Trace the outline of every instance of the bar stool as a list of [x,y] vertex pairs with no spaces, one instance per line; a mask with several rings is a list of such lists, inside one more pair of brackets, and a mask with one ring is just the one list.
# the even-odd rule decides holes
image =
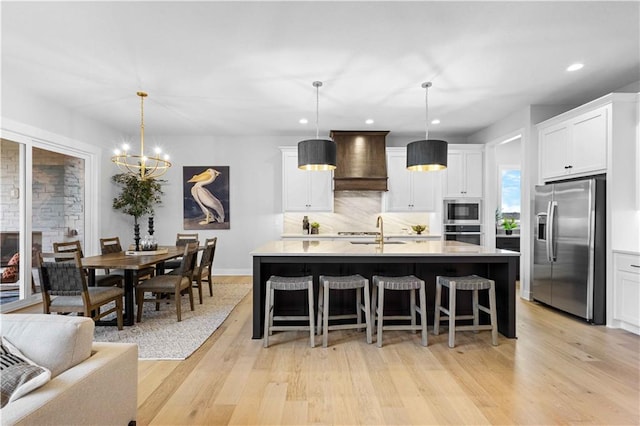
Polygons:
[[[328,276],[320,275],[319,280],[320,286],[318,296],[318,308],[317,331],[318,336],[322,331],[323,337],[323,347],[327,347],[328,339],[328,331],[332,330],[351,329],[362,329],[361,311],[364,311],[365,317],[366,333],[367,343],[372,344],[371,316],[369,280],[357,274],[346,276]],[[333,315],[329,316],[329,290],[349,290],[356,289],[356,314]],[[356,319],[356,323],[329,325],[329,321],[340,319]],[[362,294],[361,289],[364,289],[364,304],[362,304]]]
[[[268,348],[268,340],[273,331],[309,330],[311,347],[315,346],[314,330],[315,332],[314,321],[313,279],[312,276],[294,277],[289,277],[271,276],[266,283],[265,308],[264,335],[264,347]],[[308,304],[309,314],[302,316],[274,316],[274,296],[275,290],[288,291],[307,290],[308,294]],[[309,320],[309,326],[293,325],[273,325],[274,321],[292,321]]]
[[[373,311],[377,320],[377,346],[382,348],[382,336],[383,330],[410,330],[412,331],[421,330],[422,334],[421,346],[427,346],[427,323],[425,282],[413,275],[407,276],[394,277],[378,276],[377,275],[372,278],[374,289],[372,305]],[[385,290],[399,290],[410,291],[410,315],[384,316],[384,296]],[[384,320],[411,320],[411,324],[397,325],[383,325]],[[416,299],[415,290],[419,290],[420,306],[416,306]],[[416,312],[420,314],[421,320],[421,324],[416,326]]]
[[[439,332],[440,319],[449,321],[449,333],[448,346],[451,348],[455,347],[455,331],[473,330],[475,332],[482,330],[491,330],[492,334],[492,345],[497,346],[497,321],[495,291],[495,281],[475,275],[457,277],[437,276],[436,281],[436,295],[434,329],[434,334],[438,336]],[[473,303],[473,315],[456,315],[456,290],[461,290],[472,291]],[[478,304],[478,290],[489,290],[489,308]],[[441,305],[442,287],[444,286],[449,288],[449,308],[447,309]],[[479,325],[479,310],[489,314],[491,323],[490,325]],[[465,319],[473,319],[473,325],[460,326],[456,326],[456,320],[462,320]],[[448,315],[440,317],[440,311]]]

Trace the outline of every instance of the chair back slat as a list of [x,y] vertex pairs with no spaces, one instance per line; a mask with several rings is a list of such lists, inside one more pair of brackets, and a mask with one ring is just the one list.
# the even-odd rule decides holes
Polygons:
[[100,239],[101,253],[106,254],[122,252],[123,250],[120,242],[119,237],[110,237],[108,238],[104,238]]
[[84,257],[82,250],[81,245],[79,240],[75,240],[73,241],[65,242],[53,243],[53,249],[55,253],[67,253],[80,252],[80,258]]
[[179,246],[184,246],[188,243],[191,242],[196,242],[200,239],[197,233],[178,233],[176,239],[176,246],[181,247]]

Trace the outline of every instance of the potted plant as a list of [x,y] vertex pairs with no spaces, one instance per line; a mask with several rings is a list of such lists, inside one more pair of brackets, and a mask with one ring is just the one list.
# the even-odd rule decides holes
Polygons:
[[123,173],[112,176],[112,181],[123,188],[119,196],[113,199],[113,208],[134,217],[134,238],[136,251],[140,251],[140,237],[138,220],[142,215],[154,213],[154,206],[160,203],[163,193],[161,189],[161,181],[153,179],[140,180],[137,176],[126,173]]
[[517,224],[514,218],[507,218],[505,219],[504,219],[502,224],[503,228],[505,231],[506,235],[511,235],[513,231],[513,230],[517,228]]
[[317,234],[319,233],[319,229],[320,225],[318,222],[313,222],[310,224],[311,234]]

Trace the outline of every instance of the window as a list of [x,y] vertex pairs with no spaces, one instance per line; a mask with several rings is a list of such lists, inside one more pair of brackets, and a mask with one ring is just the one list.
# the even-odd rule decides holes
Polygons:
[[519,222],[521,209],[521,172],[519,168],[502,166],[500,169],[500,211],[503,219],[512,218]]

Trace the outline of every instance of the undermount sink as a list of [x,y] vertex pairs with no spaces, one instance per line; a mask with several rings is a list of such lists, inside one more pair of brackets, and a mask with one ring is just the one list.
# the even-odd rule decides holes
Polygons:
[[[381,243],[379,243],[374,241],[352,241],[349,243],[354,244],[377,245]],[[392,244],[406,244],[406,241],[385,241],[383,244],[385,245]]]

